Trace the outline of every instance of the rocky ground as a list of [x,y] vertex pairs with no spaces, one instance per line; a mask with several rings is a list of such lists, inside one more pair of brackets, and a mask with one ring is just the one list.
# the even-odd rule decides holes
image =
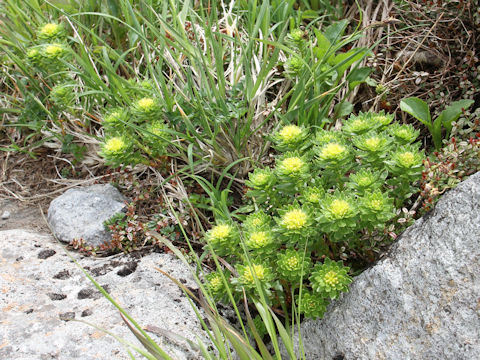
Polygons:
[[[187,338],[196,343],[197,336],[206,341],[196,316],[186,298],[178,287],[154,268],[157,267],[167,272],[189,287],[195,288],[189,269],[172,255],[154,252],[101,258],[86,257],[73,251],[70,258],[63,245],[51,236],[39,209],[27,207],[11,201],[2,201],[1,213],[8,211],[10,216],[0,222],[0,277],[1,281],[0,298],[0,358],[24,360],[43,359],[129,359],[128,354],[120,343],[100,329],[105,329],[138,346],[138,342],[125,325],[118,312],[95,288],[75,263],[73,259],[90,272],[101,285],[141,324],[150,330],[149,334],[176,359],[196,359],[201,357],[181,337]],[[86,324],[78,321],[88,321],[99,328]]]

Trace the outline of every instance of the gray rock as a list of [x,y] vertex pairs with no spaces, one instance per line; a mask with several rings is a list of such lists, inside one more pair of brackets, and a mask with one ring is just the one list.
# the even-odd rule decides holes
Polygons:
[[95,185],[87,187],[70,189],[60,196],[52,201],[48,210],[48,222],[57,238],[62,241],[68,243],[75,239],[83,239],[86,245],[98,246],[111,240],[111,235],[104,227],[103,222],[109,219],[114,215],[122,211],[125,206],[125,199],[116,188],[109,184],[105,185]]
[[[0,302],[0,359],[35,360],[39,359],[80,360],[93,360],[130,359],[126,351],[117,340],[94,327],[78,321],[87,321],[111,332],[137,346],[142,347],[123,322],[116,308],[101,295],[63,249],[61,244],[50,236],[18,230],[0,231],[0,277],[1,281]],[[179,335],[197,344],[197,338],[210,345],[192,308],[180,289],[165,276],[153,268],[157,267],[184,282],[187,287],[197,289],[189,269],[171,254],[151,253],[142,257],[131,254],[99,259],[84,257],[77,253],[70,254],[92,274],[99,284],[108,289],[112,297],[142,326],[150,329],[149,335],[173,358],[180,360],[201,358],[198,352],[194,350],[184,341],[172,334]],[[135,271],[124,277],[117,275],[117,270],[132,262],[137,264]],[[51,249],[56,252],[47,258],[38,258],[38,252]],[[137,359],[142,357],[134,352]]]
[[433,211],[420,219],[403,234],[383,260],[357,277],[352,284],[349,291],[332,304],[323,320],[304,322],[300,328],[307,359],[446,359],[465,360],[478,359],[480,352],[480,173],[477,173],[448,193],[440,200]]
[[10,218],[10,214],[11,215],[9,211],[6,210],[2,213],[1,218],[2,220],[6,220]]

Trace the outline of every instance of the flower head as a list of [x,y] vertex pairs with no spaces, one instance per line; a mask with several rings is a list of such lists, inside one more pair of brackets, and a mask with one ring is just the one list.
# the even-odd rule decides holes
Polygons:
[[144,120],[152,118],[160,112],[160,106],[156,98],[149,97],[143,97],[135,102],[133,106],[133,112],[139,120]]
[[61,37],[64,35],[64,28],[62,25],[54,23],[48,23],[44,25],[38,30],[37,36],[41,39],[47,40],[56,38]]
[[342,133],[337,131],[329,131],[321,129],[315,133],[315,137],[314,142],[318,145],[322,146],[331,142],[337,143],[341,144],[343,140],[342,136]]
[[226,256],[233,255],[238,244],[238,234],[235,228],[231,224],[225,223],[220,223],[213,227],[205,234],[205,238],[215,251],[221,256]]
[[50,45],[45,45],[43,52],[45,56],[46,57],[50,59],[54,59],[58,58],[62,56],[66,53],[66,50],[64,46],[60,44],[48,44]]
[[106,129],[122,128],[127,120],[127,115],[125,111],[121,109],[115,109],[111,111],[103,118],[102,126],[103,125]]
[[231,225],[225,224],[221,224],[212,228],[209,232],[209,238],[212,240],[223,240],[229,237],[233,232],[233,228]]
[[150,98],[141,98],[141,99],[137,101],[137,104],[138,108],[146,112],[147,112],[153,109],[156,103],[155,103],[154,99]]
[[272,278],[271,269],[262,264],[258,264],[253,263],[250,267],[247,263],[247,265],[238,265],[237,269],[239,276],[238,280],[240,284],[248,288],[254,288],[256,283],[255,278],[261,283],[268,283]]
[[275,179],[271,169],[267,168],[263,169],[256,168],[253,172],[249,173],[249,179],[246,183],[246,185],[252,188],[257,189],[265,189],[270,187],[273,183]]
[[379,113],[370,113],[371,119],[372,124],[377,128],[381,128],[380,129],[384,128],[388,125],[393,121],[394,115],[392,114],[385,114],[383,111]]
[[340,199],[334,199],[331,203],[329,209],[334,218],[342,218],[344,217],[351,212],[351,206],[346,200]]
[[333,194],[326,194],[320,205],[319,222],[322,223],[322,231],[326,232],[332,240],[338,241],[343,239],[348,235],[349,235],[358,227],[356,214],[358,214],[358,210],[352,195],[348,195],[338,191]]
[[386,151],[390,143],[390,139],[386,136],[382,134],[378,134],[372,131],[366,134],[354,137],[353,140],[355,146],[360,149],[370,154],[377,153],[382,153]]
[[277,257],[277,270],[282,278],[294,282],[299,281],[302,277],[305,279],[309,273],[311,268],[311,260],[308,252],[304,257],[303,253],[290,249],[288,249],[284,252],[280,253]]
[[350,180],[349,187],[353,188],[357,190],[361,193],[368,189],[374,189],[380,187],[385,179],[387,175],[386,172],[384,173],[375,172],[369,169],[361,169],[355,173],[350,174],[349,179]]
[[408,169],[421,166],[423,159],[422,154],[415,148],[411,146],[407,146],[399,149],[393,153],[391,158],[394,164],[399,168]]
[[337,193],[333,195],[328,195],[324,200],[322,204],[322,212],[325,217],[330,220],[336,220],[340,219],[349,218],[356,214],[353,199],[341,193]]
[[292,74],[295,75],[299,74],[303,68],[304,64],[303,60],[299,57],[297,56],[292,56],[287,62],[286,64],[286,68],[287,72]]
[[310,279],[314,291],[322,295],[333,299],[338,297],[341,292],[348,290],[348,286],[352,280],[348,275],[349,267],[344,267],[342,261],[335,262],[326,257],[324,264],[315,266]]
[[339,142],[329,142],[322,146],[316,147],[314,150],[317,156],[318,163],[324,168],[340,169],[340,167],[346,168],[349,164],[349,160],[351,159],[351,155],[350,151],[346,146]]
[[71,104],[73,102],[75,95],[72,84],[64,83],[63,84],[59,84],[54,86],[50,92],[50,96],[55,103],[60,106],[67,106]]
[[27,51],[26,55],[29,61],[34,64],[38,64],[42,58],[42,55],[38,48],[31,48]]
[[296,125],[291,124],[285,126],[278,131],[273,137],[273,141],[275,142],[276,146],[280,150],[296,150],[301,143],[307,138],[308,134],[303,128]]
[[328,303],[321,295],[317,294],[313,294],[309,291],[303,288],[301,295],[301,300],[299,294],[296,298],[296,302],[299,307],[299,312],[305,315],[305,317],[314,319],[318,318],[322,318],[326,310]]
[[304,41],[306,33],[300,29],[295,29],[291,31],[289,35],[290,39],[296,43],[300,43]]
[[243,227],[248,231],[252,231],[265,229],[270,227],[271,219],[269,216],[262,211],[255,211],[257,212],[251,214],[247,216],[243,224]]
[[304,158],[293,153],[287,153],[276,162],[276,170],[280,175],[293,176],[299,176],[303,175],[308,172],[308,164]]
[[116,155],[120,155],[124,153],[128,148],[128,145],[126,141],[121,137],[112,137],[105,142],[103,146],[103,152],[107,155],[113,156]]
[[319,204],[322,199],[324,194],[324,190],[320,187],[311,187],[311,186],[306,188],[302,194],[302,198],[301,196],[302,201],[307,203],[314,204]]
[[263,249],[268,248],[273,244],[274,240],[270,232],[268,231],[254,231],[249,234],[248,235],[245,242],[248,248],[251,249]]
[[411,125],[392,124],[394,125],[389,126],[387,130],[396,140],[402,144],[408,144],[412,143],[416,140],[420,133],[421,132],[417,130]]
[[280,222],[281,226],[282,226],[288,230],[299,230],[307,226],[309,218],[308,213],[303,210],[299,208],[295,208],[297,209],[292,209],[284,213],[282,217]]
[[342,129],[344,131],[347,133],[353,134],[357,135],[365,133],[372,129],[372,124],[368,116],[351,116],[345,123]]

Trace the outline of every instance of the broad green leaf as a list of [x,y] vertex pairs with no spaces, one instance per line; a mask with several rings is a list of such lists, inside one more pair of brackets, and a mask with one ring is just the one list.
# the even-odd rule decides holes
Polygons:
[[428,106],[426,102],[418,98],[414,97],[410,97],[401,101],[400,106],[401,110],[406,112],[414,117],[426,126],[432,133],[432,124],[430,112]]
[[361,48],[358,49],[350,50],[350,51],[336,55],[333,59],[331,57],[329,60],[330,65],[334,66],[338,66],[337,71],[340,78],[344,73],[351,65],[360,60],[367,54],[368,50],[369,49]]
[[450,133],[452,128],[452,123],[458,119],[462,113],[464,109],[468,109],[474,102],[474,100],[464,99],[452,103],[441,112],[437,120],[441,119],[439,120],[447,130],[447,137]]
[[335,118],[339,118],[344,117],[350,115],[353,110],[353,104],[347,101],[344,101],[334,106],[336,107],[334,107]]
[[373,69],[371,68],[365,67],[361,67],[363,68],[358,68],[354,69],[347,75],[347,79],[349,82],[349,90],[351,90],[360,84],[366,81]]
[[315,29],[314,31],[317,39],[317,45],[313,50],[314,53],[317,58],[317,59],[322,60],[330,49],[331,45],[330,41],[319,31]]
[[339,21],[327,27],[324,32],[325,37],[330,41],[330,43],[334,44],[340,39],[344,32],[348,24],[348,20],[344,19],[344,20]]

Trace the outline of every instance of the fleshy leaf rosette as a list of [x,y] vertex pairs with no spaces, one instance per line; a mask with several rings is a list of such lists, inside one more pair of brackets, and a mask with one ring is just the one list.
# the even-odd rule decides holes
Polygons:
[[312,288],[315,292],[322,296],[334,299],[338,297],[340,293],[348,291],[348,285],[352,282],[352,278],[348,275],[349,267],[344,266],[342,261],[335,262],[326,257],[324,263],[315,265],[315,266],[310,277]]
[[311,292],[306,289],[302,289],[301,298],[300,300],[300,295],[296,295],[296,303],[299,307],[299,312],[305,315],[305,317],[313,319],[322,318],[326,310],[329,301],[320,295]]

